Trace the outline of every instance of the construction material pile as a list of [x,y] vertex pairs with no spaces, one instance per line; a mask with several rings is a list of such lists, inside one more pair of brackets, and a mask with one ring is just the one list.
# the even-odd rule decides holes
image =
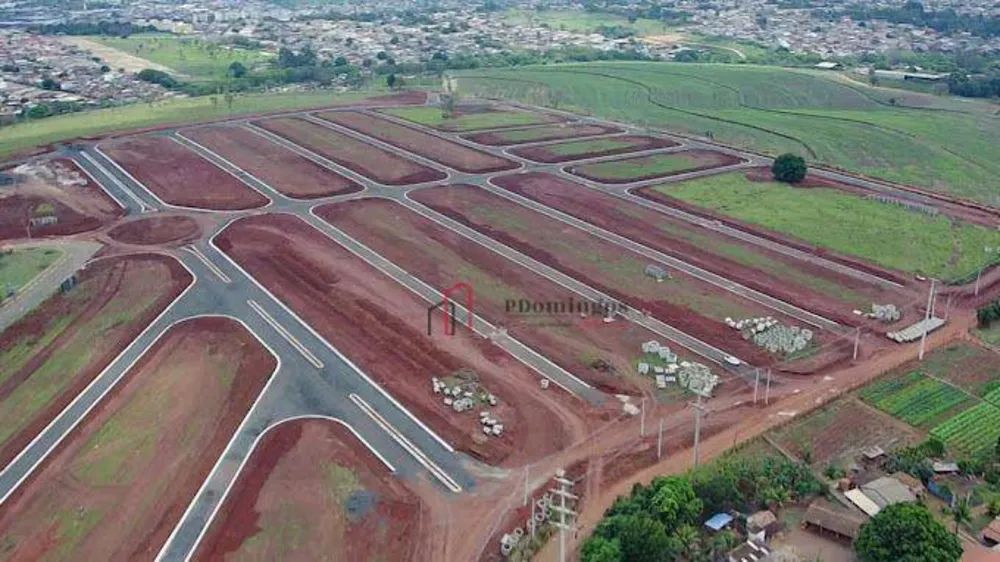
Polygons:
[[871,313],[868,316],[881,322],[889,324],[896,322],[901,319],[901,313],[895,305],[891,304],[883,305],[873,304]]
[[[432,377],[432,389],[435,394],[443,394],[443,403],[458,413],[469,411],[480,405],[496,406],[498,402],[497,398],[484,387],[480,383],[478,375],[472,369],[462,369],[443,379]],[[500,436],[503,431],[503,425],[487,411],[482,411],[479,416],[483,426],[483,432],[488,435]]]
[[545,493],[542,497],[534,501],[532,508],[532,515],[528,518],[524,527],[516,527],[509,533],[504,534],[501,538],[501,554],[506,557],[510,555],[524,539],[529,539],[544,526],[547,525],[550,517],[550,512],[549,508],[552,504],[552,498],[549,493]]
[[709,396],[719,381],[719,377],[711,373],[709,367],[699,363],[684,361],[679,361],[677,354],[671,351],[669,347],[653,340],[641,344],[641,348],[646,357],[637,364],[637,372],[641,375],[653,374],[658,388],[665,388],[668,383],[677,383],[693,392]]
[[725,319],[726,324],[732,328],[740,331],[745,340],[752,340],[755,344],[773,354],[781,353],[789,355],[799,352],[807,348],[811,342],[814,335],[812,331],[808,329],[784,325],[772,317],[768,316],[741,320]]

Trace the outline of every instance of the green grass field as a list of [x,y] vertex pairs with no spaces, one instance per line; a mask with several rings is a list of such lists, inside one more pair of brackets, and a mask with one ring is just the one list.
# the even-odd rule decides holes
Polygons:
[[98,37],[88,38],[107,46],[140,58],[165,66],[194,80],[226,78],[230,63],[239,62],[249,69],[268,63],[274,59],[274,54],[231,48],[211,42],[165,34],[148,33],[132,35],[128,37]]
[[641,36],[657,35],[669,32],[671,28],[656,20],[640,18],[631,24],[625,17],[614,14],[573,10],[539,10],[511,9],[503,14],[503,19],[507,24],[517,26],[532,26],[546,24],[552,29],[584,33],[594,33],[601,26],[619,26],[631,29]]
[[511,69],[479,69],[457,73],[460,92],[510,99],[695,135],[710,133],[719,142],[769,153],[796,152],[811,160],[886,179],[907,183],[1000,206],[1000,192],[997,188],[1000,165],[995,149],[1000,143],[1000,121],[996,107],[984,102],[965,102],[905,91],[873,88],[832,75],[773,67],[646,62],[619,62],[557,65]]
[[668,153],[630,159],[590,164],[579,167],[576,171],[591,177],[613,180],[619,180],[666,175],[692,169],[699,165],[696,159],[684,154],[672,154]]
[[656,190],[672,197],[728,215],[741,220],[791,235],[817,245],[862,258],[898,270],[949,279],[967,275],[989,261],[989,257],[981,248],[1000,246],[1000,232],[969,224],[956,222],[944,216],[936,217],[867,199],[833,188],[798,188],[774,182],[753,182],[742,173],[731,173],[659,186]]
[[627,141],[623,141],[612,138],[600,139],[576,141],[554,144],[545,146],[544,150],[549,153],[561,156],[574,156],[592,153],[609,151],[633,147],[635,143]]
[[65,254],[62,249],[56,248],[45,248],[39,247],[17,250],[9,254],[0,254],[0,299],[5,298],[7,290],[18,290],[29,283]]
[[982,329],[976,329],[974,333],[984,342],[991,345],[1000,347],[1000,322],[994,322],[990,327]]
[[492,111],[477,113],[469,113],[446,117],[442,109],[434,107],[403,107],[383,110],[383,112],[413,122],[447,131],[462,132],[503,127],[541,124],[547,122],[543,117],[531,113],[510,111]]

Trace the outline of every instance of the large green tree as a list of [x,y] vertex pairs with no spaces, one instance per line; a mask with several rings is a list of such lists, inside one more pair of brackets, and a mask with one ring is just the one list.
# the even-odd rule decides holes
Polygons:
[[610,541],[617,539],[620,546],[622,559],[631,562],[661,562],[665,560],[674,560],[678,554],[671,539],[664,526],[660,521],[644,515],[616,515],[604,519],[595,530],[594,534]]
[[962,555],[962,547],[958,538],[950,532],[923,506],[916,504],[896,504],[887,507],[863,526],[854,544],[860,562],[957,562]]
[[703,508],[703,504],[696,494],[688,477],[672,476],[654,479],[652,486],[655,491],[652,498],[654,513],[667,528],[674,529],[685,524],[696,524]]
[[620,544],[618,539],[609,540],[603,537],[594,535],[588,538],[583,544],[581,551],[581,562],[623,562],[623,559]]
[[786,153],[777,157],[774,161],[772,167],[772,171],[775,179],[782,182],[791,183],[799,183],[805,178],[807,171],[807,166],[804,158],[794,154]]

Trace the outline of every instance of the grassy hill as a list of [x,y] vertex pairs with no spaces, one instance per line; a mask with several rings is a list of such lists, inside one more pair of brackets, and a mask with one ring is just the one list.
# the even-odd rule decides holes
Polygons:
[[746,65],[711,65],[640,62],[619,62],[558,65],[512,69],[479,69],[458,73],[460,92],[538,104],[695,135],[712,134],[717,141],[769,153],[796,152],[815,162],[821,162],[893,181],[907,183],[1000,206],[1000,163],[996,147],[1000,145],[1000,108],[988,104],[902,91],[872,88],[832,74]]
[[248,69],[273,59],[273,55],[265,53],[227,47],[193,38],[182,37],[166,34],[147,33],[134,35],[127,37],[95,37],[89,38],[104,45],[131,55],[165,66],[193,80],[205,80],[226,78],[229,65],[234,62],[242,62]]

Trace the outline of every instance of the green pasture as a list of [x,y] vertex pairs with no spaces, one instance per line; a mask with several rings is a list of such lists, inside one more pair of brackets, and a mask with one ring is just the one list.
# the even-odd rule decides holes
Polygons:
[[687,155],[674,153],[668,153],[630,159],[590,164],[579,167],[575,171],[586,175],[603,179],[618,180],[673,174],[694,168],[698,166],[695,159]]
[[441,108],[421,106],[384,109],[382,112],[420,124],[448,131],[462,132],[503,127],[541,124],[546,122],[545,118],[532,113],[512,111],[489,111],[478,113],[458,113],[448,117]]
[[227,76],[229,66],[234,62],[241,62],[248,70],[267,63],[275,59],[273,54],[234,48],[203,40],[166,34],[147,33],[133,35],[126,37],[96,37],[88,38],[104,45],[143,59],[165,66],[192,79],[219,79]]
[[613,138],[600,139],[575,141],[544,146],[545,151],[552,154],[562,156],[572,156],[583,155],[592,153],[607,152],[634,147],[635,143],[628,141],[624,141]]
[[985,102],[967,102],[910,92],[875,88],[831,74],[800,70],[748,65],[696,64],[656,62],[618,62],[556,65],[510,69],[477,69],[457,73],[460,92],[553,107],[695,136],[712,136],[716,141],[771,154],[795,152],[810,160],[893,181],[903,182],[1000,206],[1000,159],[995,157],[995,147],[1000,145],[1000,109]]
[[0,301],[4,298],[8,289],[16,291],[30,282],[54,263],[64,254],[63,250],[56,248],[33,247],[14,251],[9,254],[0,254]]
[[983,248],[1000,246],[1000,231],[955,221],[942,215],[933,216],[868,199],[833,188],[799,188],[774,182],[753,182],[742,173],[730,173],[659,186],[656,190],[666,195],[751,223],[796,237],[817,245],[874,262],[897,270],[937,277],[945,280],[969,274],[988,262],[990,258]]

